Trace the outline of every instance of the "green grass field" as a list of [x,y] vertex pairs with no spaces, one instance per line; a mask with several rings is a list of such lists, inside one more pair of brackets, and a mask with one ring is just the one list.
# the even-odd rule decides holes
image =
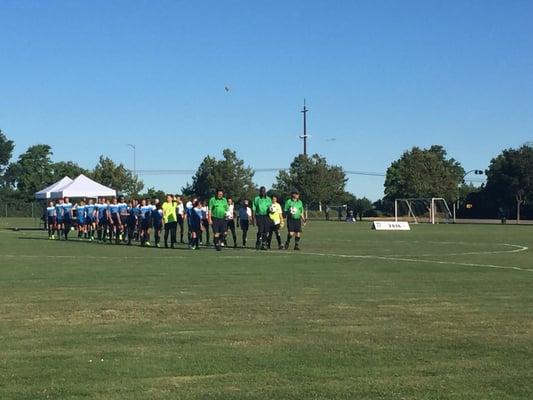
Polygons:
[[301,253],[226,249],[221,254],[209,249],[192,252],[184,249],[170,250],[70,242],[48,241],[45,232],[28,230],[13,231],[6,228],[24,225],[25,221],[0,219],[0,399],[457,399],[533,399],[533,226],[418,225],[409,232],[371,232],[368,222],[355,224],[313,222],[307,226]]

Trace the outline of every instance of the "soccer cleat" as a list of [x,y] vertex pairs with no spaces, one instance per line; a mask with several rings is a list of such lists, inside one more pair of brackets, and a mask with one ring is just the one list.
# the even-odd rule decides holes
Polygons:
[[295,245],[294,250],[296,251],[300,251],[300,249],[298,245]]
[[157,243],[156,246],[158,248],[160,248],[161,247],[159,243]]
[[52,236],[51,235],[47,238],[50,240],[52,240]]
[[145,242],[145,245],[149,247],[151,247],[151,246],[150,242],[146,241],[148,242]]

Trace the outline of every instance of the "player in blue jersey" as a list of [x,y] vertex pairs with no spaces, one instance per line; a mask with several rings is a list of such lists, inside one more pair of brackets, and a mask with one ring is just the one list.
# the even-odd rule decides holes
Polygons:
[[64,226],[64,215],[63,202],[64,202],[62,198],[61,197],[55,205],[56,213],[56,228],[58,235],[58,239],[60,240],[63,232]]
[[89,199],[88,203],[85,207],[85,226],[87,234],[90,240],[93,241],[95,237],[94,238],[96,227],[96,206],[93,199]]
[[78,234],[78,239],[87,238],[87,232],[85,223],[86,217],[86,210],[85,201],[81,200],[75,207],[74,209],[76,213],[77,226]]
[[49,201],[48,206],[46,209],[47,223],[49,239],[55,239],[55,236],[54,236],[56,228],[57,222],[57,212],[53,201]]
[[119,205],[116,197],[112,199],[112,200],[109,206],[109,210],[110,222],[109,229],[110,241],[115,240],[115,244],[119,244],[119,237],[121,230],[121,223],[119,211]]
[[133,201],[127,204],[127,210],[128,214],[126,220],[125,225],[127,232],[127,245],[131,245],[134,238],[138,222],[138,217],[140,214],[140,210],[139,205],[137,200],[131,200]]
[[105,198],[100,198],[98,203],[96,207],[97,217],[97,236],[99,242],[103,242],[106,240],[108,221],[107,222],[108,213],[108,209],[107,211],[108,206]]
[[202,203],[196,199],[192,208],[187,208],[187,219],[188,225],[190,229],[191,237],[189,244],[189,248],[194,250],[199,248],[199,243],[201,234],[204,227],[202,223],[202,219],[204,215],[204,211],[202,208]]
[[188,242],[190,246],[191,243],[192,230],[190,224],[191,213],[194,207],[194,205],[197,200],[194,196],[191,200],[187,201],[185,207],[185,213],[184,217],[187,224],[188,231],[187,232]]
[[74,218],[73,217],[72,212],[73,206],[68,197],[65,197],[65,198],[63,202],[63,235],[65,238],[65,240],[68,240],[68,235],[72,227]]
[[142,199],[141,203],[140,212],[140,238],[141,246],[150,246],[150,232],[151,218],[152,206],[147,199]]
[[123,196],[121,196],[120,195],[118,204],[119,214],[120,226],[119,235],[119,239],[121,242],[124,238],[128,213],[128,205],[125,200]]
[[156,247],[160,247],[161,230],[162,230],[163,226],[163,214],[162,207],[160,203],[155,204],[155,210],[153,207],[151,213],[152,225],[154,232],[155,245]]

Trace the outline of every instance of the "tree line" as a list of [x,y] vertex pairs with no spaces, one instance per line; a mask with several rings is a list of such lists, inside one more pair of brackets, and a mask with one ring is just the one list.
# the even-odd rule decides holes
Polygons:
[[[441,197],[452,203],[459,205],[459,216],[471,218],[504,216],[511,217],[519,216],[533,218],[533,208],[529,203],[533,198],[533,148],[525,145],[517,149],[506,149],[490,161],[489,166],[484,170],[487,180],[479,187],[465,184],[465,171],[460,162],[450,157],[442,146],[434,145],[426,149],[414,147],[404,152],[399,159],[393,161],[387,170],[384,183],[384,197],[373,203],[365,197],[359,198],[346,190],[347,177],[343,167],[329,164],[325,157],[315,154],[309,156],[297,155],[287,169],[279,171],[271,191],[285,199],[293,189],[300,191],[302,200],[313,209],[324,210],[327,206],[346,205],[359,216],[391,214],[395,198]],[[71,161],[52,162],[52,148],[44,143],[31,146],[15,160],[11,160],[15,144],[0,129],[0,201],[32,201],[35,192],[67,175],[73,177],[82,173],[105,185],[116,189],[119,193],[129,196],[164,197],[164,192],[150,187],[143,194],[144,183],[121,163],[116,163],[108,157],[102,155],[93,169],[88,170]],[[257,193],[257,186],[254,182],[254,172],[232,149],[224,149],[221,158],[206,156],[198,167],[190,182],[180,190],[185,195],[194,195],[204,198],[211,196],[215,187],[222,187],[236,199],[250,199]]]

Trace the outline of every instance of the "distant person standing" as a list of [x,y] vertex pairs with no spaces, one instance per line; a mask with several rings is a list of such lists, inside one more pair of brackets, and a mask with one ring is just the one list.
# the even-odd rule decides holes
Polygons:
[[73,223],[73,205],[68,197],[64,197],[63,208],[64,229],[63,231],[65,240],[68,240],[68,235],[72,227]]
[[208,220],[213,230],[214,239],[213,240],[216,251],[221,251],[223,238],[227,230],[226,216],[229,209],[228,201],[224,196],[223,189],[217,189],[215,196],[210,199],[208,209],[209,209]]
[[151,247],[150,240],[151,215],[153,208],[148,199],[142,199],[140,209],[140,238],[141,246],[146,246]]
[[272,204],[269,210],[269,216],[271,223],[267,243],[268,250],[271,248],[271,243],[273,235],[275,234],[278,245],[278,249],[281,250],[285,247],[282,246],[280,230],[283,226],[284,221],[283,218],[283,212],[280,204],[279,204],[277,196],[273,195],[272,198]]
[[256,250],[267,250],[267,242],[270,226],[269,209],[272,203],[271,198],[267,196],[266,189],[263,185],[259,190],[259,195],[255,197],[252,205],[253,219],[257,228]]
[[252,217],[252,211],[249,205],[249,200],[244,200],[241,206],[238,211],[238,218],[237,223],[240,227],[242,231],[242,248],[246,247],[247,239],[247,235],[249,228],[250,221]]
[[[202,224],[204,229],[201,231],[205,231],[206,240],[205,245],[208,246],[210,245],[210,240],[209,221],[210,211],[208,205],[208,201],[203,199],[202,204],[202,212],[203,210]],[[200,242],[202,245],[202,237],[200,237]]]
[[55,235],[54,237],[56,226],[56,221],[57,212],[53,201],[49,201],[47,209],[46,207],[47,224],[48,232],[49,239],[55,239]]
[[182,200],[180,196],[176,195],[174,200],[176,205],[177,224],[179,228],[180,238],[180,243],[185,243],[183,237],[184,239],[184,228],[185,212],[185,208]]
[[64,210],[63,205],[64,201],[61,197],[55,205],[56,213],[56,228],[58,235],[58,239],[60,240],[63,232],[64,214]]
[[284,248],[288,250],[292,237],[295,237],[295,243],[294,250],[300,250],[299,243],[301,238],[302,228],[302,221],[305,225],[304,208],[298,191],[293,191],[291,194],[291,198],[286,201],[285,204],[284,210],[286,214],[288,233]]
[[164,228],[164,244],[165,248],[168,248],[168,239],[170,233],[171,243],[170,247],[174,248],[176,241],[177,216],[176,214],[177,208],[172,195],[167,194],[166,198],[166,202],[162,205]]
[[227,197],[228,206],[228,210],[225,217],[227,224],[227,230],[224,237],[225,244],[227,245],[227,236],[230,231],[232,235],[234,247],[237,247],[237,238],[235,224],[235,208],[233,200],[231,196]]
[[203,211],[201,202],[194,198],[194,203],[192,208],[187,208],[187,218],[190,235],[189,246],[190,250],[195,250],[199,248],[199,239],[203,228],[202,221]]
[[161,231],[163,227],[163,213],[161,204],[159,202],[155,205],[155,209],[152,209],[151,213],[152,225],[154,233],[154,237],[155,245],[158,249],[160,246],[160,241]]
[[86,207],[85,202],[86,201],[82,200],[75,206],[76,213],[77,225],[78,235],[78,239],[80,239],[87,238],[86,221]]
[[95,212],[96,206],[93,199],[89,199],[89,203],[86,205],[85,209],[86,219],[85,223],[86,225],[86,229],[90,240],[93,241],[95,238],[96,223]]

